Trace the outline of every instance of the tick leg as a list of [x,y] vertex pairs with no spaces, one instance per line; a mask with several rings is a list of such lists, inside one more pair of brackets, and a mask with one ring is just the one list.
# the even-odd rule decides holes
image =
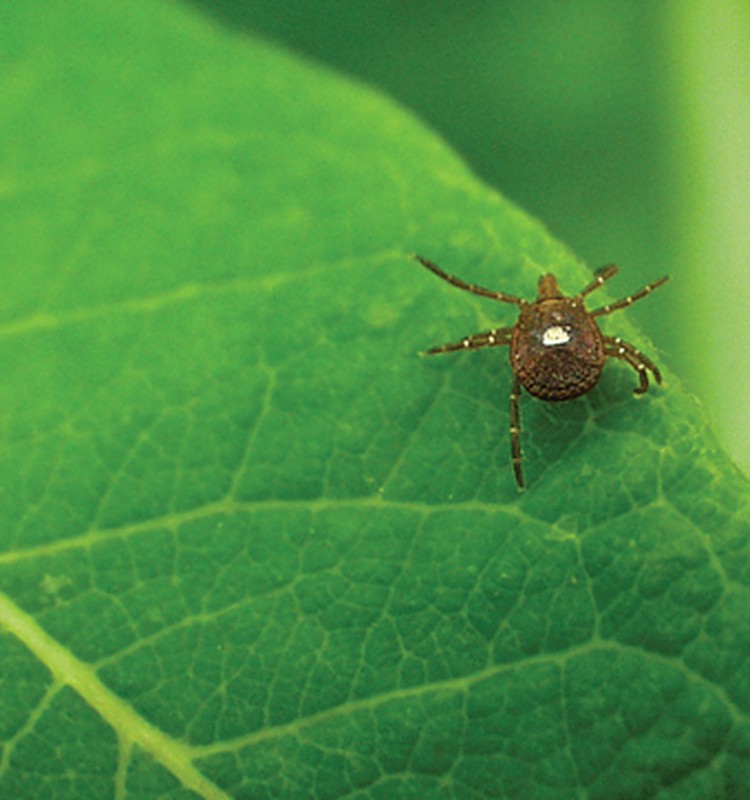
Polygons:
[[522,461],[523,461],[520,436],[521,431],[520,422],[520,407],[521,385],[517,377],[514,377],[514,381],[510,396],[510,433],[511,455],[515,477],[519,490],[523,490],[525,486],[522,467]]
[[634,394],[643,394],[649,389],[648,371],[650,371],[658,384],[662,383],[662,376],[657,366],[651,360],[630,344],[617,337],[604,337],[606,355],[624,360],[639,373],[639,386],[634,390]]
[[414,255],[414,259],[438,276],[454,286],[463,289],[472,293],[500,301],[511,303],[521,306],[526,305],[526,301],[514,296],[501,292],[491,290],[475,285],[466,283],[458,278],[447,273],[431,261],[418,255]]
[[594,279],[583,291],[579,293],[578,297],[583,298],[603,285],[605,281],[606,281],[615,275],[618,271],[617,265],[613,264],[609,264],[597,269],[594,274],[595,275]]
[[593,317],[605,315],[617,310],[628,306],[645,297],[668,280],[668,276],[664,276],[640,289],[639,291],[632,295],[621,299],[613,303],[600,307],[589,314]]
[[513,327],[494,329],[489,331],[468,336],[457,342],[444,344],[430,348],[427,352],[428,355],[438,354],[462,350],[471,350],[486,347],[509,345],[512,337]]

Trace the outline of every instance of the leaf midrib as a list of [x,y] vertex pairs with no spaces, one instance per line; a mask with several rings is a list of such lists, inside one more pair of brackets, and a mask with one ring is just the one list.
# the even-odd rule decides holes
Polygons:
[[168,736],[138,715],[133,708],[104,685],[93,669],[76,658],[51,636],[30,616],[4,595],[0,593],[0,623],[7,632],[13,635],[22,643],[48,668],[59,685],[70,687],[111,726],[118,736],[120,749],[134,742],[170,771],[183,785],[207,800],[231,800],[230,796],[203,775],[193,764],[194,749]]

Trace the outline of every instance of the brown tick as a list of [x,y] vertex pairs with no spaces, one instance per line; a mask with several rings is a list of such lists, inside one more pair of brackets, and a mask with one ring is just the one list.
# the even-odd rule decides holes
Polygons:
[[510,360],[514,376],[510,399],[510,434],[512,462],[519,490],[524,488],[520,434],[519,402],[522,386],[531,394],[545,401],[562,401],[579,397],[593,388],[598,380],[607,357],[622,359],[638,372],[639,383],[633,393],[640,395],[649,390],[649,370],[658,384],[662,382],[661,375],[656,365],[632,345],[617,337],[603,336],[595,318],[628,306],[649,294],[668,280],[667,276],[660,278],[631,295],[592,311],[585,309],[584,298],[617,273],[618,266],[611,264],[597,270],[593,281],[575,296],[567,297],[562,294],[555,276],[550,273],[539,278],[537,301],[530,302],[508,294],[465,283],[421,256],[414,256],[417,261],[450,284],[478,295],[519,306],[520,313],[515,325],[470,335],[457,342],[434,347],[426,351],[431,354],[509,345]]

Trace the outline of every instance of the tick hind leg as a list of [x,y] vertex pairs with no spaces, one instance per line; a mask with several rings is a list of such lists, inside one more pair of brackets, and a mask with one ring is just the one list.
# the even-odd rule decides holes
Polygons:
[[460,350],[471,350],[486,347],[504,346],[510,344],[513,331],[513,327],[505,327],[467,336],[457,342],[444,344],[430,348],[427,352],[428,355],[440,354]]
[[626,361],[639,374],[639,386],[634,390],[634,394],[643,394],[649,389],[649,370],[658,384],[662,383],[662,377],[657,365],[632,345],[617,337],[604,337],[606,355]]
[[519,490],[523,490],[525,486],[522,465],[523,461],[520,436],[521,432],[520,421],[520,408],[521,386],[520,381],[515,376],[510,396],[510,434],[511,456],[515,477]]

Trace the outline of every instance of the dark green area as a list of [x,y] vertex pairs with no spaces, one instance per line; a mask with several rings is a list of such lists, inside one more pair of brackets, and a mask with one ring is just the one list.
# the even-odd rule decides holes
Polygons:
[[632,313],[688,388],[710,408],[715,427],[733,459],[747,474],[750,467],[750,421],[746,402],[750,364],[742,349],[727,345],[744,325],[741,309],[750,302],[746,283],[750,197],[745,154],[750,140],[750,83],[745,44],[750,36],[750,6],[742,0],[718,0],[712,7],[673,1],[638,5],[624,0],[520,0],[423,3],[378,0],[349,4],[336,0],[251,0],[192,0],[199,8],[235,29],[256,33],[379,88],[419,114],[467,161],[481,178],[537,217],[592,268],[614,261],[621,265],[628,292],[664,273],[674,278],[656,314],[637,307]]
[[540,219],[592,267],[617,260],[632,288],[665,273],[678,277],[679,286],[662,304],[659,316],[641,313],[641,323],[686,372],[692,368],[677,324],[685,314],[676,299],[686,297],[689,265],[679,261],[684,233],[680,180],[673,171],[689,156],[688,143],[676,137],[675,73],[679,73],[677,46],[671,39],[672,10],[663,4],[635,6],[625,0],[574,0],[570,3],[472,0],[468,2],[412,3],[384,0],[366,3],[300,0],[280,4],[271,0],[193,0],[198,7],[237,29],[258,33],[385,90],[432,124],[484,179]]

